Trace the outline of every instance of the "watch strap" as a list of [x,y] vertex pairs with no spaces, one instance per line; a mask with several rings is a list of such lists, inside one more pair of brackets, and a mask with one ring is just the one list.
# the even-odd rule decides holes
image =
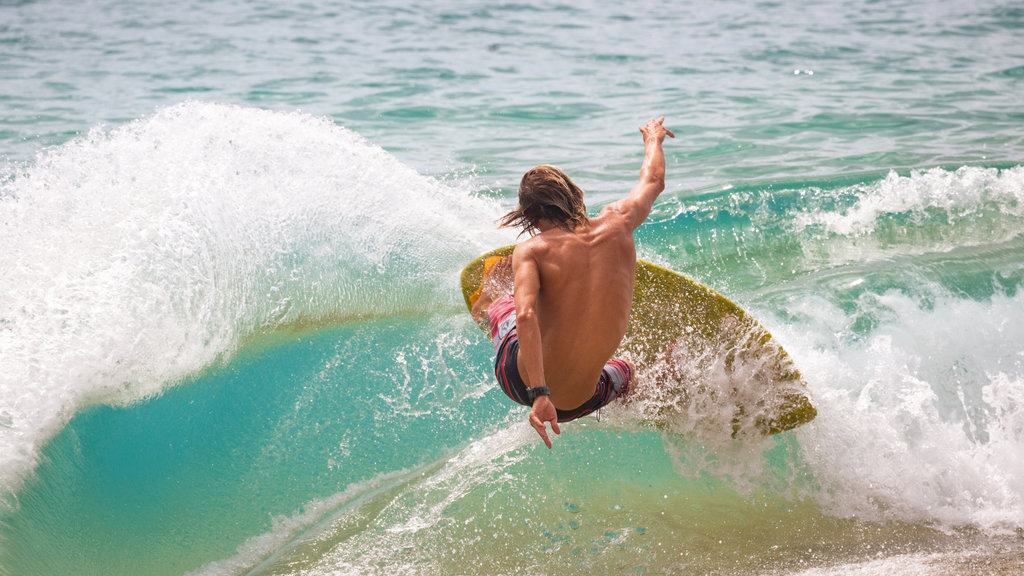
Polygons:
[[545,386],[541,386],[537,387],[526,388],[527,396],[531,403],[539,396],[543,395],[546,396],[550,396],[550,391],[549,387]]

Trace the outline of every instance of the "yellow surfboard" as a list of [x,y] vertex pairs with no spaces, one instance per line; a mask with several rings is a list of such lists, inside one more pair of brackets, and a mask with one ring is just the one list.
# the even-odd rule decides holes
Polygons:
[[[685,412],[696,415],[725,412],[734,435],[743,430],[755,430],[763,434],[777,434],[813,420],[817,413],[806,395],[806,385],[790,357],[765,328],[740,307],[709,288],[684,275],[638,259],[631,319],[617,355],[630,359],[637,367],[638,373],[668,386],[654,385],[651,390],[667,390],[671,398],[659,398],[655,413],[645,415],[656,424],[663,424]],[[510,255],[515,245],[499,248],[478,257],[465,267],[461,276],[461,285],[467,308],[471,308],[482,282],[487,260]]]

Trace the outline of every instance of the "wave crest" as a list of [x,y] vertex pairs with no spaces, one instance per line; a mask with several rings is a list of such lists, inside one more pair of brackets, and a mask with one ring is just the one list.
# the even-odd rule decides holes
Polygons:
[[323,118],[188,101],[113,130],[100,127],[67,144],[40,152],[35,160],[0,182],[0,217],[4,223],[7,249],[0,257],[5,274],[0,279],[0,388],[0,489],[14,490],[23,474],[34,467],[39,447],[83,407],[95,403],[129,403],[152,395],[236,349],[246,338],[287,325],[424,311],[457,303],[450,287],[462,263],[483,249],[509,240],[492,231],[499,207],[463,188],[423,176],[358,135]]

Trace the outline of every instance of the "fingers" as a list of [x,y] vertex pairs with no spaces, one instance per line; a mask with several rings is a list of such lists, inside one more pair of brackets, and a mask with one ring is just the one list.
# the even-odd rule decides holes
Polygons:
[[664,115],[656,120],[651,120],[651,124],[655,125],[654,127],[663,131],[667,135],[673,138],[675,137],[674,133],[663,125],[664,119]]
[[529,421],[531,425],[541,437],[548,449],[552,449],[552,443],[546,429],[545,422],[549,422],[553,431],[557,434],[561,434],[554,407],[548,403],[547,407],[551,411],[548,413],[542,409],[539,414],[536,409],[532,410],[529,416]]
[[549,450],[552,449],[552,443],[546,432],[542,427],[539,432],[546,446]]
[[492,300],[495,300],[507,294],[512,292],[512,286],[513,282],[511,257],[504,257],[487,270],[483,282],[483,286],[485,290],[490,290]]
[[639,128],[640,132],[645,136],[653,135],[657,134],[659,130],[669,137],[675,138],[675,134],[670,130],[663,126],[664,116],[662,116],[656,119],[652,118],[646,125],[641,125]]
[[[547,433],[544,423],[535,415],[531,414],[529,419],[531,425],[537,432],[545,443],[548,449],[552,449],[552,443]],[[553,426],[557,433],[557,422]]]

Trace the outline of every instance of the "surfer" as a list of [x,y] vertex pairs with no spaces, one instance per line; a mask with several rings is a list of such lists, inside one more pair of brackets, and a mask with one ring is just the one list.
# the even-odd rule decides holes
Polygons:
[[675,135],[663,126],[663,116],[640,127],[644,143],[644,157],[638,182],[626,197],[608,205],[594,218],[587,217],[582,192],[559,168],[541,164],[525,173],[519,187],[519,205],[499,220],[500,227],[516,227],[532,236],[517,246],[511,257],[494,264],[486,274],[472,312],[477,321],[490,325],[496,348],[495,373],[503,391],[515,401],[530,407],[529,422],[551,449],[546,423],[559,435],[559,424],[585,415],[628,393],[635,368],[629,361],[611,358],[627,329],[633,295],[636,251],[632,233],[648,216],[656,198],[664,189],[665,163],[662,145],[665,137]]

